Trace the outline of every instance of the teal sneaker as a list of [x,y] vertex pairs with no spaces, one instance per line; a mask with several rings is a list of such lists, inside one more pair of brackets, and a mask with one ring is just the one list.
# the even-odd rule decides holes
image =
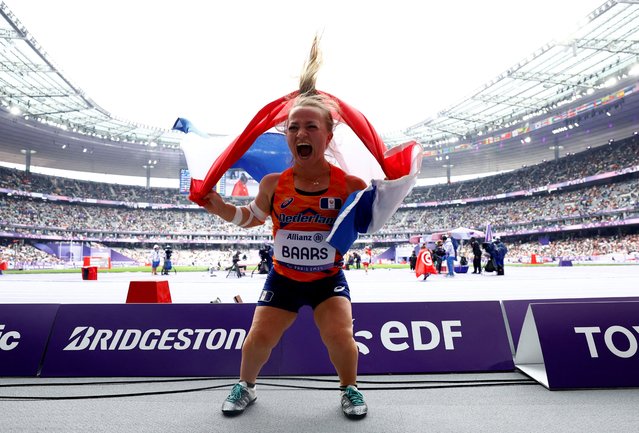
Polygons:
[[242,381],[234,385],[229,395],[223,403],[222,408],[223,414],[227,416],[235,416],[243,413],[246,408],[255,402],[257,398],[255,388],[251,388],[247,386],[246,382]]
[[368,408],[364,400],[363,396],[354,385],[348,385],[341,393],[341,404],[343,412],[348,418],[355,419],[360,419],[366,416]]

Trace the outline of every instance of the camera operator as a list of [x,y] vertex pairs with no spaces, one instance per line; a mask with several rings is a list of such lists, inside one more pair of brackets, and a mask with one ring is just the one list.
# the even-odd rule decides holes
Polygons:
[[495,251],[495,264],[497,275],[504,275],[504,259],[506,254],[508,250],[501,240],[498,235],[493,242]]
[[470,244],[472,249],[473,257],[473,274],[481,274],[481,261],[482,255],[481,246],[479,242],[475,237],[470,237]]
[[435,265],[438,274],[442,274],[441,273],[442,264],[446,255],[446,252],[443,246],[443,240],[437,240],[434,248],[432,252],[432,256],[435,263]]
[[272,266],[273,261],[272,257],[273,253],[273,250],[271,246],[264,243],[260,248],[258,252],[261,260],[259,267],[259,274],[265,274],[269,273]]
[[[242,268],[246,269],[246,265],[240,265],[239,263],[241,259],[240,257],[241,253],[238,249],[233,255],[232,258],[232,265],[229,270],[234,271],[237,277],[240,278],[243,276]],[[246,261],[246,255],[245,255],[241,258]]]
[[171,245],[167,245],[164,250],[164,262],[162,270],[162,274],[164,275],[168,275],[170,270],[172,269],[172,264],[171,259],[173,252]]

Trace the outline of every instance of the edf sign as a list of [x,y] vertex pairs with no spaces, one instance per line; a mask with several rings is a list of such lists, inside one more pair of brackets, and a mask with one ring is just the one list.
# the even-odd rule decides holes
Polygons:
[[[445,350],[454,350],[454,343],[453,339],[462,337],[460,320],[447,320],[441,322],[441,333],[439,327],[432,322],[428,321],[410,321],[410,329],[400,321],[391,321],[387,322],[382,326],[380,336],[381,341],[384,347],[391,351],[403,351],[411,348],[417,351],[426,350],[432,350],[438,347],[443,336]],[[410,338],[412,347],[406,340]]]
[[[359,350],[358,371],[363,374],[469,371],[511,371],[514,365],[499,301],[475,301],[471,302],[383,303],[356,303],[352,304],[354,337]],[[302,309],[295,324],[284,334],[281,359],[294,365],[298,374],[335,374],[325,349],[315,331],[311,312]]]

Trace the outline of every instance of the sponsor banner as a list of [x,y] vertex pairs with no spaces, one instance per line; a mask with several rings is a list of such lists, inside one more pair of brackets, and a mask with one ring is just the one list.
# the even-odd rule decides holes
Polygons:
[[575,302],[594,302],[617,301],[639,301],[639,297],[605,297],[603,298],[586,298],[558,299],[514,300],[508,300],[502,301],[507,326],[511,340],[511,346],[515,354],[514,348],[518,346],[520,335],[528,307],[532,303],[552,303]]
[[[502,371],[515,369],[508,341],[499,301],[477,302],[382,303],[353,303],[354,334],[359,350],[359,374],[367,374],[487,371]],[[286,363],[281,374],[335,374],[309,312],[307,316],[300,314],[298,322],[288,330],[283,339],[283,359]]]
[[[41,376],[173,376],[238,375],[241,357],[241,347],[251,322],[255,304],[106,304],[61,305],[53,327],[42,370]],[[275,363],[279,361],[278,352],[272,354]]]
[[[251,323],[255,304],[146,304],[90,305],[62,305],[54,325],[41,376],[238,376],[242,345]],[[416,372],[495,371],[514,370],[499,301],[472,302],[353,304],[354,330],[359,352],[359,373],[364,374],[378,374]],[[261,375],[336,374],[313,319],[311,308],[303,307],[295,322],[286,332],[262,371]]]
[[626,302],[596,302],[531,304],[528,308],[515,360],[516,367],[550,389],[617,387],[639,387],[639,324],[637,317],[639,302],[635,301]]
[[482,301],[478,302],[449,302],[374,304],[354,304],[354,333],[360,349],[359,372],[365,374],[427,372],[456,372],[513,370],[514,366],[499,301]]
[[0,376],[36,376],[38,372],[52,325],[58,309],[59,304],[6,304],[0,306]]

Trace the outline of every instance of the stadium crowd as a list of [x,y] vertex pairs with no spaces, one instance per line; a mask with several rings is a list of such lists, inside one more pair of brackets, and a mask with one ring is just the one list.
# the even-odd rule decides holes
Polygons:
[[592,148],[582,152],[563,157],[556,161],[550,161],[493,176],[449,184],[441,184],[414,189],[410,198],[410,203],[418,203],[428,201],[435,201],[442,202],[453,198],[458,199],[478,197],[486,197],[509,192],[534,189],[540,186],[575,180],[608,172],[612,172],[639,165],[639,136],[634,135],[626,139],[610,142],[606,145]]
[[[415,188],[405,203],[420,203],[426,201],[435,201],[442,202],[454,198],[459,199],[475,197],[486,197],[507,192],[533,189],[539,186],[569,181],[639,165],[639,136],[634,135],[626,139],[615,141],[575,154],[563,157],[556,161],[550,161],[493,176],[485,177],[466,181]],[[159,203],[179,205],[191,205],[186,196],[179,194],[177,188],[172,189],[99,183],[51,176],[0,167],[0,188],[11,190],[64,196],[74,198],[87,198],[128,203]]]
[[[490,222],[495,230],[503,235],[514,233],[518,230],[546,229],[579,223],[586,224],[605,221],[612,222],[639,216],[639,177],[612,184],[589,186],[572,191],[560,192],[505,201],[423,208],[400,208],[379,234],[416,233],[430,233],[461,226],[479,228]],[[138,209],[123,207],[92,206],[76,204],[61,204],[29,198],[0,196],[0,227],[3,231],[35,235],[55,235],[65,238],[75,236],[81,239],[96,236],[127,239],[133,238],[144,241],[156,236],[171,240],[212,240],[246,236],[256,232],[267,237],[270,232],[270,225],[250,230],[243,229],[199,210],[173,209]]]
[[[585,257],[622,251],[637,251],[636,223],[622,234],[608,232],[604,238],[592,232],[586,236],[560,233],[577,225],[585,227],[601,225],[622,226],[625,221],[639,218],[639,174],[635,170],[639,163],[639,140],[633,136],[628,139],[593,148],[582,153],[502,174],[464,182],[416,188],[406,199],[405,203],[378,234],[361,236],[363,242],[376,244],[380,247],[407,242],[410,236],[448,230],[459,226],[483,229],[489,221],[494,231],[511,238],[508,259],[517,260],[539,254],[548,257]],[[71,239],[117,245],[135,261],[144,263],[146,244],[170,242],[180,246],[179,261],[185,263],[222,263],[229,244],[258,244],[270,240],[271,224],[248,230],[238,227],[208,214],[199,208],[188,206],[188,202],[177,190],[106,184],[41,175],[8,168],[0,168],[0,188],[5,189],[0,196],[0,231],[5,244],[13,237],[54,241]],[[495,194],[524,190],[566,181],[575,181],[569,188],[545,191],[516,198],[494,198]],[[456,198],[486,197],[486,199],[465,204],[426,205],[425,202],[445,201]],[[515,235],[536,232],[553,233],[554,240],[541,246],[534,238]],[[582,178],[608,172],[619,173],[605,181],[582,183]],[[45,259],[24,247],[25,255],[20,261],[31,262]],[[170,205],[160,210],[136,205],[140,202]],[[118,204],[102,205],[90,204],[81,199],[114,201]],[[77,201],[55,200],[55,196],[72,197]]]
[[161,203],[177,205],[191,205],[186,196],[178,194],[178,189],[173,190],[162,188],[148,188],[137,186],[101,183],[46,175],[35,173],[28,173],[24,171],[0,167],[0,188],[5,188],[9,190],[61,196],[75,199],[80,198],[89,198],[97,200],[105,200],[128,203]]
[[609,256],[611,261],[622,261],[628,257],[633,257],[635,262],[639,263],[639,234],[631,234],[622,236],[615,235],[611,236],[600,236],[585,238],[572,237],[550,241],[545,245],[538,242],[524,242],[518,241],[508,246],[507,261],[525,263],[529,262],[532,255],[538,256],[538,261],[555,261],[560,258],[584,262],[596,260],[598,257]]

